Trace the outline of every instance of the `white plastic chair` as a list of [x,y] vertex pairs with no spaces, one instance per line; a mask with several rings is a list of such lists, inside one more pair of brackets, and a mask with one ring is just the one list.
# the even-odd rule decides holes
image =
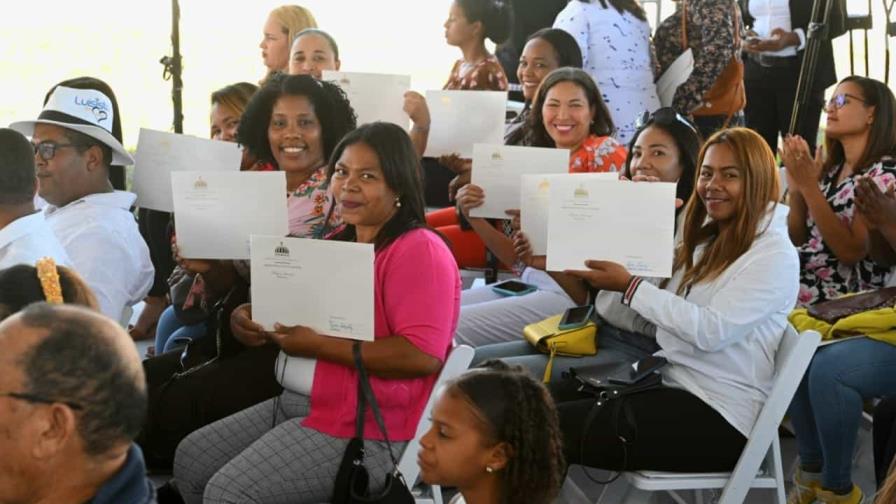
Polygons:
[[430,428],[431,424],[430,419],[432,409],[438,393],[446,382],[460,375],[468,369],[474,356],[474,350],[471,346],[461,345],[451,350],[433,388],[432,393],[425,406],[419,421],[414,439],[408,442],[399,462],[399,469],[409,486],[414,490],[416,504],[442,504],[441,488],[437,485],[428,485],[422,482],[418,485],[416,484],[419,476],[419,468],[417,464],[417,454],[419,450],[420,440]]
[[[625,476],[629,483],[636,488],[648,491],[667,491],[678,504],[685,504],[685,500],[675,491],[682,490],[695,490],[697,504],[702,504],[702,490],[724,488],[718,504],[742,504],[750,488],[776,489],[776,504],[785,504],[785,486],[778,432],[778,428],[821,339],[819,332],[809,331],[798,334],[794,328],[788,324],[776,355],[776,371],[772,390],[751,432],[743,452],[732,473],[677,473],[650,471],[627,472]],[[765,470],[759,472],[763,461],[767,464]]]

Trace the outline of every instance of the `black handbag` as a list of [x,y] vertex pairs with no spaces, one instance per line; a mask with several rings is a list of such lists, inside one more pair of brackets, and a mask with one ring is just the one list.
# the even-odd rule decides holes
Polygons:
[[[353,357],[358,373],[358,403],[356,415],[356,428],[355,437],[350,440],[339,467],[334,484],[333,496],[331,500],[332,504],[414,504],[415,501],[405,480],[398,468],[398,464],[389,441],[384,422],[361,358],[360,341],[353,344]],[[369,490],[369,476],[364,464],[364,419],[368,403],[373,412],[374,417],[386,443],[393,466],[392,472],[386,475],[383,490],[378,494],[371,494]]]
[[[662,388],[662,378],[660,374],[652,372],[633,383],[622,385],[609,384],[609,377],[618,375],[620,371],[631,369],[631,363],[608,363],[607,367],[614,370],[606,374],[604,369],[572,368],[562,376],[577,383],[577,390],[582,394],[593,397],[595,401],[584,422],[579,449],[583,460],[591,425],[605,408],[610,405],[615,425],[615,434],[621,441],[623,452],[623,468],[628,465],[628,445],[632,440],[633,432],[636,432],[629,408],[625,402],[626,396]],[[608,485],[620,477],[623,471],[619,471],[607,480],[600,480],[591,476],[583,465],[583,472],[591,481],[603,485]]]

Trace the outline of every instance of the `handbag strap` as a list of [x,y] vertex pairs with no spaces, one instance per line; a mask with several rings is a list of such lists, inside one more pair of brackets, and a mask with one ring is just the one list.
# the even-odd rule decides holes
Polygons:
[[356,416],[356,437],[363,440],[363,435],[364,419],[368,403],[373,412],[374,417],[377,424],[387,446],[390,458],[393,464],[394,472],[398,472],[398,462],[393,452],[388,436],[381,412],[370,384],[368,375],[362,361],[361,352],[361,341],[355,341],[352,346],[353,357],[355,365],[358,371],[358,410]]

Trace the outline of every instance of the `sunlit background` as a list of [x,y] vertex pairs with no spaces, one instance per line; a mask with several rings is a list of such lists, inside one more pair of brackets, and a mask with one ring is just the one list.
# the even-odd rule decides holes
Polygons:
[[[134,148],[139,127],[172,130],[171,82],[162,80],[161,56],[170,54],[171,4],[168,0],[45,0],[38,2],[6,1],[0,21],[0,73],[3,93],[0,102],[0,125],[37,116],[47,89],[61,80],[83,75],[95,76],[107,81],[116,92],[121,109],[126,147]],[[445,45],[442,25],[447,15],[450,0],[305,0],[299,3],[311,9],[322,28],[330,32],[339,44],[343,70],[411,74],[412,88],[422,91],[441,87],[460,50]],[[259,45],[263,24],[269,11],[285,1],[226,2],[205,0],[181,0],[181,48],[184,64],[184,131],[193,135],[208,136],[209,94],[215,89],[237,81],[257,82],[264,74]],[[882,0],[872,0],[871,8],[876,22],[869,34],[870,77],[884,79],[885,17]],[[851,68],[848,35],[834,41],[839,77],[846,76]],[[856,32],[855,60],[857,73],[864,73],[863,34]],[[850,12],[858,14],[868,11],[868,0],[848,1]],[[670,0],[661,3],[660,16],[668,15],[675,7]],[[657,4],[645,3],[652,24],[656,18]]]

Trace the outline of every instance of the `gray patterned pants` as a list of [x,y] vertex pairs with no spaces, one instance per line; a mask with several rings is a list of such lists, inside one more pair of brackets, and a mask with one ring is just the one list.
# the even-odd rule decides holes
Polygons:
[[[337,471],[349,439],[336,438],[299,425],[309,412],[309,397],[284,390],[275,416],[274,399],[263,402],[195,431],[183,440],[177,448],[174,463],[174,479],[187,504],[208,503],[322,503],[330,500]],[[371,489],[375,492],[381,488],[385,475],[392,467],[384,442],[365,441],[365,465],[370,473]],[[396,457],[400,457],[406,443],[392,443]]]

